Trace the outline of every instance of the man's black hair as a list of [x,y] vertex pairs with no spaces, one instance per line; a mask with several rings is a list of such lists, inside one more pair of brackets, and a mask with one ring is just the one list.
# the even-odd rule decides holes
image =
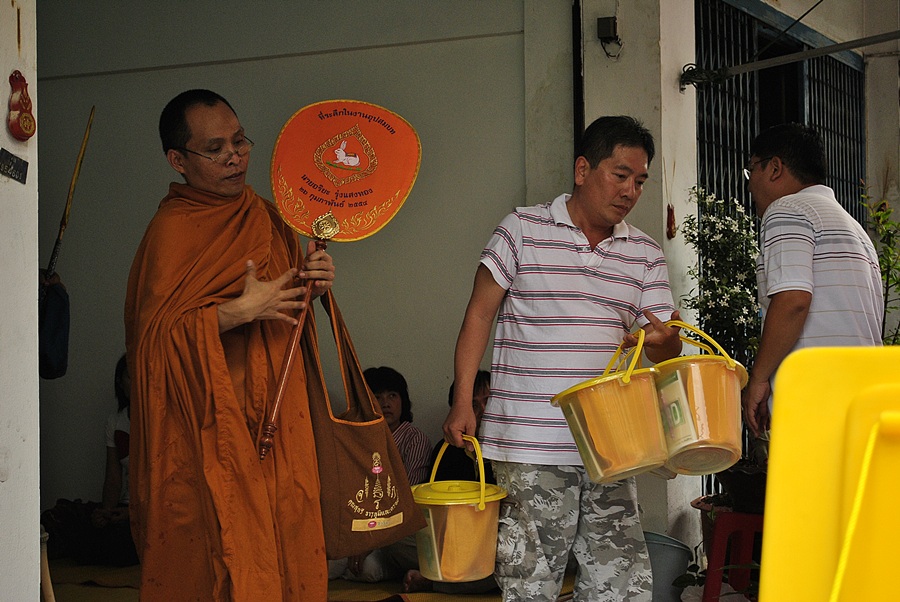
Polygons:
[[[491,375],[489,371],[485,370],[478,370],[474,381],[473,390],[473,395],[481,390],[481,389],[490,387],[490,383]],[[448,397],[448,403],[452,408],[455,388],[455,381],[450,385]]]
[[639,120],[629,116],[605,116],[597,119],[586,128],[577,147],[576,156],[584,156],[592,168],[596,167],[599,162],[612,156],[615,147],[620,146],[642,148],[647,154],[649,166],[655,154],[655,146],[652,134],[643,125]]
[[786,123],[769,128],[757,136],[750,146],[751,155],[761,160],[777,156],[781,161],[803,185],[823,184],[828,175],[828,168],[824,145],[817,131],[810,126],[797,123]]

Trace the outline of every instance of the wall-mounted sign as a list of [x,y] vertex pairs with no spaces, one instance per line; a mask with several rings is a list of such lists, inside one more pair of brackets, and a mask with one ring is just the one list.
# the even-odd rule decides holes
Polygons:
[[7,176],[25,185],[27,176],[28,162],[14,155],[4,148],[0,148],[0,175]]

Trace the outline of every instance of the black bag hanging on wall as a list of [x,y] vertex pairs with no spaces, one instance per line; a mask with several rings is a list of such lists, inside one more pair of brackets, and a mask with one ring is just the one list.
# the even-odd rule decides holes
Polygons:
[[69,298],[65,287],[58,281],[52,284],[41,286],[38,317],[39,353],[39,374],[42,379],[56,379],[66,374],[67,366],[70,317],[69,310]]

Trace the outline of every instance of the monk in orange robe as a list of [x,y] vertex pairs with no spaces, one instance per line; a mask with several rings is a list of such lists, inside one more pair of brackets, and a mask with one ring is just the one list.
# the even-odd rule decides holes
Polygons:
[[141,602],[185,600],[282,601],[324,601],[327,597],[327,568],[319,499],[320,487],[305,384],[305,368],[299,355],[287,383],[273,448],[261,462],[256,444],[274,396],[286,347],[307,284],[317,296],[330,288],[334,275],[332,258],[309,242],[305,265],[297,235],[281,220],[275,207],[244,184],[251,143],[233,110],[221,96],[205,90],[190,90],[173,99],[160,116],[160,134],[169,164],[184,177],[185,184],[172,183],[139,247],[130,273],[125,309],[126,343],[133,384],[131,414],[131,525],[142,565]]

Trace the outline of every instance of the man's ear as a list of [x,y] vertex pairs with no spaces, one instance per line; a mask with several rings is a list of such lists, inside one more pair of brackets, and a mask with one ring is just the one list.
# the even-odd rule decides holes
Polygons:
[[783,177],[785,173],[786,166],[778,156],[773,156],[769,162],[769,166],[771,166],[771,173],[769,179],[774,181]]
[[580,156],[575,160],[574,171],[574,181],[575,185],[582,185],[591,168],[588,160],[584,156]]
[[166,154],[167,160],[174,170],[183,175],[185,173],[184,160],[185,159],[182,153],[174,149],[169,149]]

